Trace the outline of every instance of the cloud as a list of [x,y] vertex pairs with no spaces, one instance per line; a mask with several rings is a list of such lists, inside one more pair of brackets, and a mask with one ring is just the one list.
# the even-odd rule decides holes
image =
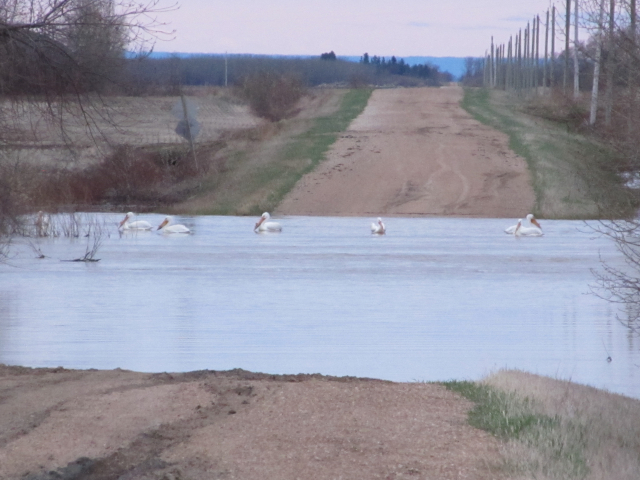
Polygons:
[[425,22],[420,22],[412,21],[407,24],[408,26],[415,27],[424,28],[431,27],[435,26],[433,24]]

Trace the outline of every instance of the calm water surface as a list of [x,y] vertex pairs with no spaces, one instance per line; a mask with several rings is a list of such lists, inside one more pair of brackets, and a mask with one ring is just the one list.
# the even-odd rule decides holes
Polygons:
[[[271,373],[316,373],[373,377],[401,381],[477,379],[502,367],[515,368],[584,383],[640,398],[640,347],[615,317],[622,314],[617,308],[589,293],[593,268],[599,268],[599,256],[615,265],[622,262],[611,241],[597,237],[578,221],[543,221],[544,238],[517,238],[501,233],[511,222],[500,219],[386,219],[388,234],[382,238],[369,235],[370,218],[289,217],[280,219],[284,229],[281,234],[253,234],[254,217],[188,217],[176,219],[192,228],[194,235],[170,236],[149,232],[118,236],[115,226],[120,217],[102,215],[112,230],[96,256],[102,261],[92,264],[61,262],[84,255],[86,240],[62,238],[31,240],[48,258],[38,259],[25,239],[16,239],[9,265],[0,265],[0,363],[34,366],[111,369],[116,367],[147,372],[238,368]],[[159,225],[162,216],[146,215],[141,217]]]

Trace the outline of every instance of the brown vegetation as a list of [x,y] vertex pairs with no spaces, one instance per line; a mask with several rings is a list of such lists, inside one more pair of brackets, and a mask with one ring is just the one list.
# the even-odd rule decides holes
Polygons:
[[260,117],[273,121],[279,121],[291,115],[293,108],[304,94],[305,90],[302,81],[294,75],[279,75],[266,71],[250,75],[244,79],[240,87],[240,94],[249,104],[253,112]]
[[83,168],[68,168],[52,166],[37,166],[26,162],[7,165],[0,164],[0,174],[4,180],[5,187],[0,195],[7,210],[19,215],[42,209],[51,212],[68,209],[72,210],[108,210],[113,206],[120,208],[135,205],[138,210],[147,210],[160,205],[168,205],[183,200],[194,187],[194,181],[204,175],[219,173],[224,167],[224,160],[215,155],[224,145],[223,141],[197,146],[196,155],[201,158],[197,168],[194,164],[193,157],[189,149],[184,145],[139,147],[124,145],[115,148],[113,152],[99,163]]

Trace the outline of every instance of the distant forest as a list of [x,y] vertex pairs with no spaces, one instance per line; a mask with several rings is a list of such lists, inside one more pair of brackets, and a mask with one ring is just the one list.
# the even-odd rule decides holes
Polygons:
[[424,64],[410,66],[401,59],[380,57],[364,54],[359,63],[339,59],[333,51],[313,57],[300,57],[249,55],[211,55],[171,56],[156,58],[151,56],[127,59],[123,79],[127,88],[134,93],[143,93],[151,90],[172,92],[183,86],[201,86],[206,85],[219,86],[240,84],[245,78],[258,73],[268,72],[274,74],[295,76],[304,84],[310,87],[324,85],[362,86],[366,85],[419,86],[437,86],[453,80],[453,76],[447,72],[440,72],[437,66]]
[[425,64],[413,65],[408,64],[402,59],[398,60],[393,55],[388,62],[385,57],[374,56],[370,58],[367,52],[360,59],[361,64],[374,66],[377,73],[384,73],[393,75],[408,76],[420,78],[430,81],[435,81],[436,84],[453,81],[453,76],[448,72],[440,72],[437,66]]

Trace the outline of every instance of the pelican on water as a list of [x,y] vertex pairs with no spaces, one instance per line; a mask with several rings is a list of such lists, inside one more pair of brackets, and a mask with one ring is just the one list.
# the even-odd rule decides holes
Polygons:
[[157,230],[161,230],[162,233],[171,234],[175,233],[182,234],[189,234],[190,230],[186,226],[179,224],[173,224],[173,217],[167,216],[162,223],[158,226]]
[[125,218],[120,222],[119,227],[120,230],[152,230],[153,226],[149,222],[145,221],[129,221],[136,217],[133,212],[128,212],[125,216]]
[[384,224],[381,218],[379,216],[377,219],[377,223],[373,223],[371,224],[371,228],[372,234],[378,234],[382,235],[386,233],[386,229]]
[[[539,236],[543,235],[542,229],[539,223],[535,218],[533,214],[528,214],[524,221],[519,219],[517,224],[512,226],[505,229],[505,233],[510,234],[515,234],[517,229],[520,236]],[[519,229],[516,228],[520,225]]]
[[514,232],[514,236],[518,237],[523,236],[542,236],[543,234],[540,228],[534,227],[523,227],[523,221],[519,220],[517,224]]
[[264,212],[261,217],[255,225],[254,227],[254,231],[259,232],[279,232],[283,229],[280,224],[276,222],[270,221],[270,215],[268,212]]

